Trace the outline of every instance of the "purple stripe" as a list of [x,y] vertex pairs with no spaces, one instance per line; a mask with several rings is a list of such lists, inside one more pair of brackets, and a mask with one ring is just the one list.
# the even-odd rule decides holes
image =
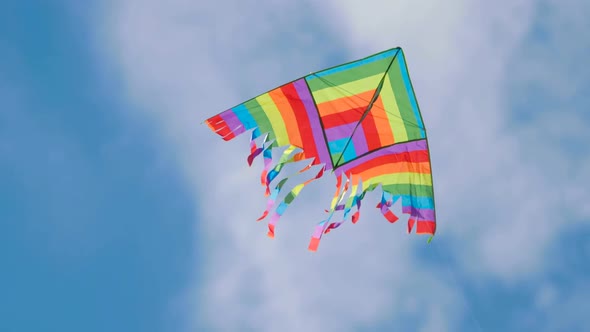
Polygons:
[[293,83],[296,90],[306,109],[309,121],[311,127],[320,161],[326,165],[326,170],[332,170],[332,163],[325,140],[324,141],[323,131],[317,110],[313,101],[313,99],[309,91],[306,81],[303,79],[298,80]]
[[237,136],[245,132],[246,130],[244,126],[233,111],[234,110],[229,110],[220,114],[220,115],[224,120],[230,129],[231,129],[235,136]]
[[427,150],[427,144],[425,138],[420,140],[395,144],[388,147],[377,150],[364,156],[337,168],[334,172],[335,176],[339,176],[342,172],[346,172],[353,168],[362,164],[374,158],[382,156],[401,153],[405,152],[409,152],[421,150]]
[[358,125],[357,130],[352,137],[352,141],[354,145],[356,153],[356,157],[357,156],[361,155],[369,151],[366,140],[365,139],[365,134],[362,126]]
[[339,126],[325,129],[326,135],[326,137],[329,142],[335,141],[344,138],[348,138],[351,134],[354,129],[355,123],[350,123]]
[[425,209],[415,208],[411,206],[403,206],[402,208],[402,212],[407,214],[411,214],[412,217],[421,217],[416,219],[420,220],[433,221],[435,220],[435,214],[433,209]]

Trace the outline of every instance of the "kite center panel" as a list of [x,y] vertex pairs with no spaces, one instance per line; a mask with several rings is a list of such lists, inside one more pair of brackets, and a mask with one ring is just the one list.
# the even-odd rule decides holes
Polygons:
[[333,167],[337,168],[372,152],[395,144],[422,139],[426,137],[415,96],[410,81],[403,54],[396,48],[374,56],[306,76],[306,81],[316,104]]

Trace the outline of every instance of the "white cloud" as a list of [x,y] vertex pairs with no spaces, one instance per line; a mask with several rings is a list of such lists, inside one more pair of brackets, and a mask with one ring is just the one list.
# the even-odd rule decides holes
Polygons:
[[388,225],[366,201],[359,224],[342,227],[325,238],[317,254],[308,253],[305,246],[331,195],[334,180],[326,180],[310,185],[279,222],[275,241],[266,238],[265,224],[253,222],[265,205],[258,179],[259,165],[246,169],[247,137],[226,144],[199,123],[207,117],[252,96],[301,75],[335,63],[326,59],[339,49],[342,62],[398,45],[404,47],[431,141],[439,222],[440,240],[451,245],[466,271],[514,282],[542,268],[543,250],[563,226],[561,209],[552,201],[555,195],[571,195],[583,200],[589,193],[575,185],[555,193],[545,189],[557,184],[538,163],[522,159],[529,149],[520,133],[510,133],[505,126],[511,115],[505,87],[515,47],[522,42],[533,17],[533,1],[521,0],[498,6],[484,2],[396,1],[341,1],[330,5],[290,4],[278,1],[263,1],[254,6],[228,0],[211,3],[178,0],[166,2],[127,0],[111,4],[105,14],[103,37],[109,46],[106,51],[119,65],[132,97],[159,124],[194,189],[201,218],[198,226],[205,239],[197,250],[205,252],[204,285],[195,286],[193,304],[200,310],[198,318],[222,330],[253,329],[271,331],[346,331],[380,321],[403,321],[403,316],[417,307],[421,313],[419,325],[426,331],[453,331],[464,313],[463,296],[436,266],[419,261],[413,249],[424,244],[425,238],[405,235],[403,223]]
[[[381,1],[349,2],[340,6],[356,44],[358,54],[367,46],[378,50],[394,43],[406,46],[413,77],[431,140],[440,232],[455,237],[456,254],[463,256],[464,265],[486,274],[494,274],[512,281],[542,268],[543,250],[559,231],[569,224],[555,197],[576,195],[580,198],[590,196],[580,184],[560,182],[559,177],[547,176],[547,172],[562,171],[575,162],[563,157],[558,169],[545,164],[547,154],[559,153],[563,146],[549,146],[537,138],[547,135],[547,130],[552,130],[555,142],[575,131],[577,139],[583,139],[585,124],[579,122],[577,132],[558,113],[545,114],[545,120],[519,124],[513,131],[507,127],[513,120],[507,85],[516,78],[513,72],[523,75],[533,74],[539,82],[574,88],[581,86],[580,79],[572,82],[563,77],[555,78],[556,70],[563,74],[562,68],[546,69],[554,60],[550,51],[556,44],[568,44],[566,32],[583,31],[571,17],[562,7],[553,24],[540,24],[561,38],[541,45],[548,50],[542,53],[539,46],[534,67],[546,70],[524,71],[514,70],[511,66],[532,65],[529,58],[514,58],[514,54],[529,32],[536,10],[534,1],[512,1],[502,6],[469,1],[457,2],[423,1],[418,4],[408,1],[389,2],[384,6]],[[374,7],[393,15],[375,15]],[[578,55],[588,51],[588,46],[578,49]],[[542,150],[544,154],[530,153],[530,149]],[[568,54],[571,63],[580,59]],[[577,7],[570,2],[569,11]],[[570,21],[563,29],[558,25]]]

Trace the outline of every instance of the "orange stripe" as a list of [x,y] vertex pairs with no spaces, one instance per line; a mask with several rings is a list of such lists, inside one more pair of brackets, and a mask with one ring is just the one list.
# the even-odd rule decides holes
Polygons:
[[284,121],[289,138],[290,144],[303,149],[302,141],[298,126],[297,120],[294,113],[292,108],[287,98],[281,90],[282,89],[276,89],[269,92],[269,95],[274,102],[282,117]]
[[430,166],[428,162],[417,163],[405,162],[398,162],[400,163],[387,164],[381,165],[364,171],[358,174],[364,179],[366,179],[392,173],[407,173],[405,172],[413,173],[430,174]]
[[381,139],[377,129],[374,117],[371,111],[362,121],[361,124],[364,134],[366,143],[369,151],[373,151],[374,150],[382,147]]
[[382,146],[390,145],[395,143],[393,132],[390,125],[388,117],[385,110],[381,96],[379,96],[373,105],[371,112],[373,115],[375,126],[377,129]]
[[366,106],[368,105],[376,90],[371,90],[369,91],[354,95],[340,98],[333,100],[321,103],[317,105],[321,117],[328,115],[337,113],[351,109]]

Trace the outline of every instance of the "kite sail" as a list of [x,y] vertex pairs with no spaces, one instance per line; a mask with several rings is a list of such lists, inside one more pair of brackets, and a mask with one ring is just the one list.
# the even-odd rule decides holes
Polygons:
[[[381,188],[381,199],[377,207],[389,222],[393,223],[399,219],[390,209],[393,203],[401,199],[402,212],[409,215],[407,230],[409,234],[415,226],[416,233],[434,235],[436,228],[434,196],[429,150],[425,128],[409,75],[402,48],[393,48],[364,58],[307,75],[251,99],[206,120],[207,126],[227,141],[251,130],[250,153],[247,159],[250,166],[258,155],[262,155],[264,160],[261,182],[266,189],[267,207],[259,221],[269,216],[268,235],[274,237],[276,223],[287,207],[300,193],[304,186],[328,173],[335,175],[337,188],[326,218],[317,225],[308,248],[315,252],[322,236],[348,220],[354,223],[358,222],[362,200],[368,192]],[[311,175],[309,179],[296,185],[279,200],[279,195],[290,177],[277,178],[287,164],[300,162],[306,165],[294,175],[305,173]],[[275,150],[284,150],[279,158],[272,158]],[[334,222],[337,213],[343,215]]]

